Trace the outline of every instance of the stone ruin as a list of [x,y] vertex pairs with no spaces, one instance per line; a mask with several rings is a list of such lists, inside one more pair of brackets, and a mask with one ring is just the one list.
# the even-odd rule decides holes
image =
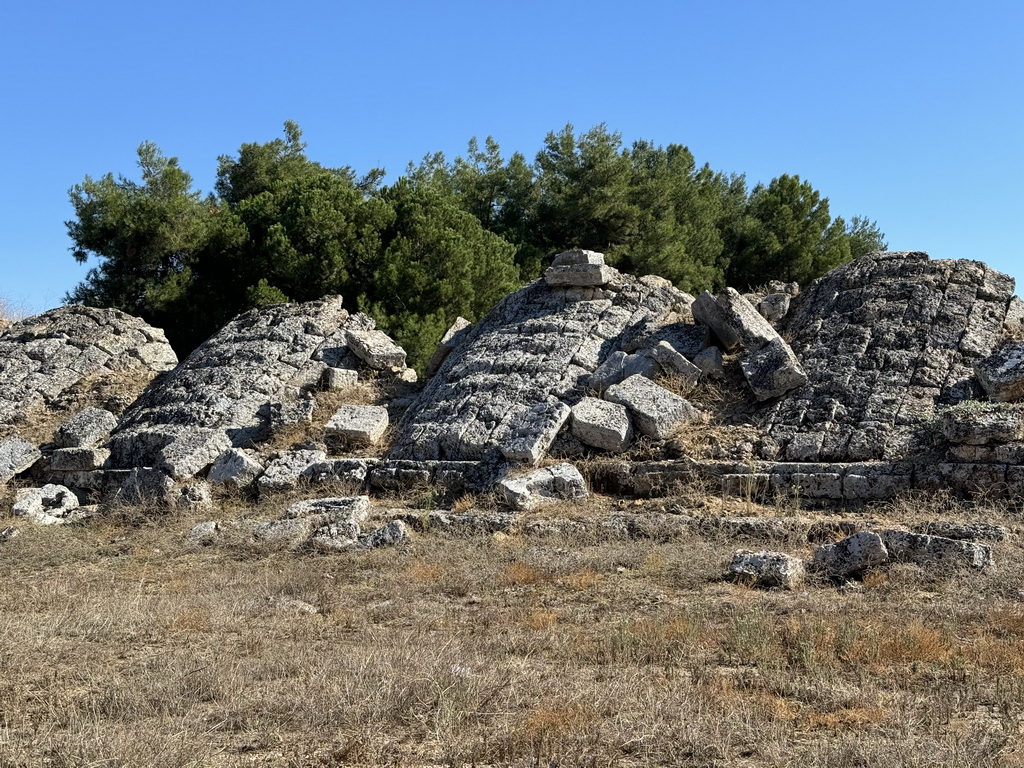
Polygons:
[[[65,307],[14,325],[0,334],[0,424],[10,427],[0,446],[0,484],[17,478],[55,488],[40,507],[51,523],[83,516],[78,503],[102,500],[201,504],[217,486],[261,494],[341,482],[357,496],[427,487],[450,499],[469,493],[494,493],[514,516],[554,498],[584,497],[590,488],[639,496],[664,495],[695,481],[741,497],[785,495],[837,504],[885,498],[913,489],[1024,497],[1024,358],[1024,305],[1013,296],[1014,280],[977,262],[931,260],[922,252],[875,253],[843,265],[805,288],[775,282],[756,295],[731,290],[691,297],[660,277],[621,274],[592,251],[559,254],[543,278],[506,297],[475,326],[461,319],[444,336],[420,385],[400,349],[365,316],[342,308],[340,298],[264,308],[238,317],[178,365],[161,332],[113,310]],[[127,409],[81,408],[46,440],[29,440],[14,427],[29,412],[50,406],[83,378],[137,369],[160,375]],[[408,528],[364,536],[351,510],[366,505],[337,501],[308,514],[294,511],[250,535],[279,531],[346,546],[402,539]],[[333,402],[326,413],[324,393],[346,391],[369,379],[385,394],[375,402]],[[291,429],[306,436],[284,446],[279,436]],[[195,535],[208,538],[221,529],[212,523]]]

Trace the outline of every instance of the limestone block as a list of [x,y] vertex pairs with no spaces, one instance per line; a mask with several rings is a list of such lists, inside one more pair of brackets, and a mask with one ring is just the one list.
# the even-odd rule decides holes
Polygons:
[[745,377],[757,400],[761,401],[781,396],[793,389],[804,385],[807,381],[807,376],[792,350],[781,337],[743,356],[740,362]]
[[[755,351],[781,338],[767,320],[745,298],[732,288],[724,288],[714,300],[718,308],[717,312],[710,312],[707,317],[717,325],[706,322],[720,339],[724,333],[728,339],[722,339],[731,348],[739,345],[744,347],[749,351]],[[706,298],[702,304],[702,308],[707,308],[708,302]]]
[[794,589],[803,583],[805,572],[803,562],[798,558],[780,552],[739,550],[733,556],[727,572],[728,578],[755,586],[766,588]]
[[751,500],[761,498],[774,488],[773,476],[767,473],[755,473],[728,473],[721,476],[722,495]]
[[256,482],[261,492],[288,490],[298,487],[305,471],[311,464],[324,462],[328,459],[325,451],[305,449],[285,452],[269,463],[266,469]]
[[635,428],[642,434],[660,440],[668,439],[684,424],[691,422],[699,416],[698,411],[686,400],[656,384],[642,375],[633,375],[605,391],[605,400],[626,406],[630,410]]
[[574,287],[599,286],[607,284],[617,275],[617,271],[605,264],[603,254],[582,250],[562,252],[554,258],[551,268],[546,269],[544,276],[546,284],[551,287]]
[[378,462],[373,459],[334,459],[310,464],[301,472],[301,477],[313,485],[334,482],[340,482],[355,486],[362,486],[366,483],[368,475]]
[[738,333],[729,322],[724,312],[712,294],[705,290],[695,300],[691,307],[692,315],[696,321],[710,328],[726,351],[733,351],[740,347],[742,343]]
[[194,511],[196,510],[207,509],[213,506],[213,501],[210,483],[203,480],[194,480],[183,485],[179,490],[176,501],[177,506]]
[[336,390],[342,390],[356,385],[359,379],[357,371],[350,369],[329,367],[324,370],[320,384],[322,389],[329,391]]
[[1008,534],[1008,530],[1003,526],[979,522],[969,523],[962,523],[947,521],[931,521],[915,526],[915,532],[931,536],[949,539],[973,541],[980,540],[1003,541]]
[[862,470],[848,472],[843,479],[843,498],[850,500],[874,500],[891,498],[911,488],[911,479],[910,475],[894,474],[886,474],[884,470],[875,472]]
[[881,537],[874,532],[861,532],[849,536],[834,544],[823,545],[816,550],[813,561],[814,567],[822,570],[831,576],[840,578],[859,575],[870,568],[884,564],[888,559],[889,554]]
[[924,566],[939,566],[943,565],[979,569],[991,566],[993,562],[990,546],[974,542],[889,529],[879,532],[892,560],[900,562],[909,562]]
[[425,368],[425,374],[428,378],[434,375],[440,368],[451,352],[462,344],[472,325],[469,321],[459,316],[445,333],[427,364]]
[[974,374],[991,400],[998,402],[1016,401],[1024,397],[1024,341],[1009,343],[998,351],[974,364]]
[[384,435],[389,424],[388,409],[382,406],[344,405],[338,408],[325,427],[325,432],[328,437],[335,438],[346,444],[369,446],[376,445]]
[[792,473],[791,478],[791,485],[792,491],[796,496],[811,499],[843,499],[843,475],[836,473]]
[[667,341],[660,341],[653,347],[646,350],[646,354],[657,362],[665,374],[681,379],[686,384],[694,384],[698,379],[702,370],[696,365],[688,360],[681,354]]
[[186,535],[186,541],[194,545],[201,546],[206,546],[214,543],[220,538],[221,532],[221,525],[216,521],[205,521],[194,525]]
[[576,249],[562,252],[558,254],[553,258],[552,267],[577,266],[600,265],[605,265],[605,258],[603,253],[581,249]]
[[244,488],[254,483],[264,470],[264,465],[243,449],[231,448],[224,452],[216,459],[207,476],[208,481],[214,485],[223,485]]
[[509,435],[498,446],[503,456],[510,461],[523,462],[537,464],[547,453],[555,439],[571,415],[571,407],[560,401],[547,401],[536,405],[513,419],[509,426]]
[[970,401],[942,411],[940,415],[940,422],[944,437],[951,442],[972,445],[981,445],[1012,442],[1024,435],[1024,413],[1019,409],[995,403],[983,403],[975,401]]
[[231,440],[223,431],[204,428],[182,429],[175,440],[160,450],[156,465],[165,471],[174,479],[182,479],[198,475],[211,465],[225,451],[231,448]]
[[778,293],[771,293],[764,297],[757,305],[757,309],[762,316],[771,323],[775,324],[782,320],[789,312],[791,297],[785,293],[780,292]]
[[102,468],[110,454],[110,450],[99,448],[86,448],[59,448],[54,450],[49,457],[49,470],[53,472],[86,472]]
[[585,397],[572,408],[572,434],[584,444],[598,449],[618,453],[627,449],[632,440],[632,426],[628,411],[625,406],[591,397]]
[[54,436],[54,443],[59,448],[70,448],[91,447],[97,445],[109,435],[117,427],[117,418],[107,410],[96,408],[86,408],[61,425]]
[[7,483],[18,474],[28,469],[42,457],[42,452],[34,445],[21,437],[8,437],[0,441],[0,485]]
[[405,368],[406,352],[384,333],[376,330],[347,330],[346,335],[347,343],[352,352],[356,355],[369,367],[376,370],[388,370],[392,368]]
[[117,500],[127,504],[156,504],[160,506],[173,504],[173,496],[174,480],[159,468],[142,468],[132,469],[127,472],[116,493]]
[[701,370],[703,377],[713,380],[721,381],[725,379],[725,371],[722,352],[718,347],[709,346],[693,357],[693,363]]
[[369,534],[358,538],[358,549],[374,549],[397,546],[410,540],[409,527],[401,520],[393,520]]
[[1024,334],[1024,302],[1017,296],[1013,296],[1011,300],[1004,319],[1004,331],[1013,338],[1018,339]]
[[610,387],[621,382],[630,376],[639,375],[653,379],[661,369],[658,363],[652,358],[646,355],[636,354],[629,354],[619,351],[615,351],[590,375],[588,381],[588,388],[598,393],[602,393]]
[[505,478],[499,481],[496,489],[508,505],[518,510],[532,509],[542,504],[567,499],[582,498],[589,495],[584,478],[572,464],[564,463],[557,465],[534,470],[525,474]]
[[71,490],[62,485],[48,484],[40,488],[26,489],[18,492],[12,510],[14,516],[25,517],[33,522],[43,525],[59,525],[75,521],[82,516],[75,513],[79,508],[78,498]]

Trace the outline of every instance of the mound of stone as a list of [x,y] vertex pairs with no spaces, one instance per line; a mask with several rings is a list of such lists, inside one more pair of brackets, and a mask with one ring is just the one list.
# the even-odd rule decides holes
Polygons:
[[282,403],[295,403],[298,395],[319,385],[334,370],[357,370],[364,360],[371,359],[374,368],[401,375],[404,370],[404,353],[382,334],[373,330],[373,321],[363,314],[350,314],[343,308],[340,296],[302,304],[276,305],[242,314],[196,350],[126,412],[108,444],[111,468],[155,467],[178,479],[199,474],[229,449],[247,447],[266,439],[274,426],[274,414],[288,410]]
[[28,415],[52,403],[88,377],[123,373],[136,370],[156,373],[172,369],[178,361],[163,332],[150,326],[140,319],[115,309],[99,309],[81,306],[64,306],[15,323],[0,333],[0,425],[13,425],[23,422]]
[[976,261],[929,260],[927,254],[918,252],[873,253],[837,268],[800,293],[781,330],[807,375],[807,383],[767,407],[757,416],[769,435],[762,445],[763,458],[802,461],[854,462],[876,459],[897,460],[921,450],[921,427],[933,419],[938,406],[954,404],[983,395],[972,367],[999,346],[1014,287],[1013,279]]

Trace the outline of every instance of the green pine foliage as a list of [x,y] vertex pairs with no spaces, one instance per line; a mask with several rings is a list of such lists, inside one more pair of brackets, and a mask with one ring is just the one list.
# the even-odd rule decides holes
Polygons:
[[846,260],[886,247],[883,235],[873,220],[831,218],[827,199],[799,176],[783,175],[748,192],[745,180],[698,165],[686,146],[639,141],[624,147],[621,136],[601,125],[577,135],[571,125],[547,135],[532,164],[519,152],[505,158],[495,140],[470,141],[467,153],[450,162],[440,153],[431,154],[389,186],[381,186],[385,171],[374,168],[360,179],[351,168],[327,168],[309,159],[299,126],[287,121],[282,139],[242,145],[237,154],[220,157],[214,195],[194,191],[190,175],[148,141],[138,148],[141,182],[109,174],[97,180],[88,177],[69,191],[75,217],[66,223],[77,261],[98,260],[83,281],[65,297],[69,302],[118,307],[163,328],[179,353],[186,354],[240,311],[270,304],[340,294],[351,311],[363,310],[408,350],[411,363],[421,367],[446,329],[459,315],[476,322],[504,295],[539,275],[553,254],[571,247],[603,251],[610,262],[629,272],[659,274],[690,293],[730,285],[745,289],[775,278],[806,282]]

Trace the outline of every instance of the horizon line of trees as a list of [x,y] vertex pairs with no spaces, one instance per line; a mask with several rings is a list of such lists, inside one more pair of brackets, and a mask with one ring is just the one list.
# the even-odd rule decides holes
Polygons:
[[520,152],[504,159],[496,141],[471,139],[466,155],[449,162],[442,153],[431,154],[387,186],[382,168],[359,176],[350,168],[327,168],[308,158],[299,125],[288,121],[282,139],[242,145],[237,154],[220,156],[214,192],[205,196],[193,189],[191,176],[150,141],[137,148],[141,182],[110,174],[75,185],[69,192],[76,217],[66,223],[77,261],[99,260],[64,301],[122,309],[164,329],[175,350],[186,355],[238,313],[255,307],[340,293],[350,311],[364,311],[409,352],[410,365],[421,367],[446,329],[460,315],[475,323],[503,296],[539,276],[554,254],[575,247],[604,252],[609,263],[631,273],[662,275],[685,291],[717,290],[727,284],[744,290],[775,279],[805,283],[850,259],[887,246],[876,223],[863,217],[831,217],[828,201],[807,181],[788,173],[748,190],[744,175],[727,175],[697,164],[686,146],[638,141],[628,147],[602,124],[577,135],[571,125],[547,135],[532,164]]

